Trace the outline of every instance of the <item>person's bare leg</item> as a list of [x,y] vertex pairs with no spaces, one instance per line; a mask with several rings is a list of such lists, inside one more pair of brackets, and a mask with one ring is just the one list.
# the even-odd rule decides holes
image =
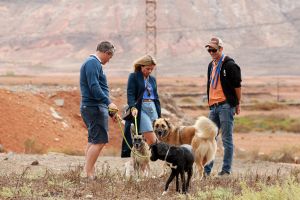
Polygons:
[[88,143],[86,147],[85,154],[86,157],[87,155],[87,153],[92,144],[93,143]]
[[95,170],[94,166],[101,151],[105,145],[106,144],[91,144],[86,150],[86,159],[85,168],[87,176],[90,177],[94,176],[94,172]]
[[148,145],[150,145],[156,142],[157,138],[154,132],[147,132],[143,133],[143,135]]
[[[85,164],[87,161],[87,153],[92,144],[93,143],[88,143],[86,147],[85,154]],[[93,167],[92,172],[93,170],[93,175],[95,171],[95,167]],[[84,170],[86,171],[86,164]]]

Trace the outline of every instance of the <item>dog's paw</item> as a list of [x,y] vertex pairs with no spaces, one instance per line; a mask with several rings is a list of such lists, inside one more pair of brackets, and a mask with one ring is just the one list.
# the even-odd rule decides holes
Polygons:
[[165,195],[168,194],[168,191],[164,191],[162,194],[163,197]]

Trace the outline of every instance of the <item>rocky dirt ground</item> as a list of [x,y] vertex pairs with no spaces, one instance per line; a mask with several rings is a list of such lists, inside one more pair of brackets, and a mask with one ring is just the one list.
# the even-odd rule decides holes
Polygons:
[[[32,168],[41,169],[48,167],[55,169],[60,166],[64,169],[84,162],[83,157],[70,157],[59,153],[64,153],[78,155],[82,155],[86,144],[86,130],[82,122],[79,111],[80,95],[76,76],[66,76],[38,77],[0,77],[0,150],[5,152],[0,156],[1,173],[13,170],[12,166],[21,167],[29,166]],[[300,98],[300,81],[298,77],[285,77],[281,78],[267,77],[244,79],[244,92],[241,116],[253,113],[264,114],[278,113],[288,116],[299,117],[300,109],[298,105]],[[192,124],[198,115],[207,115],[208,111],[205,102],[205,79],[200,77],[196,78],[185,77],[171,78],[162,78],[158,77],[159,91],[165,114],[177,123],[184,124]],[[266,153],[287,145],[300,145],[300,134],[276,132],[258,133],[242,133],[236,132],[234,138],[236,148],[248,151],[258,151]],[[125,161],[119,158],[122,137],[119,126],[110,121],[110,142],[105,148],[98,164],[116,162],[120,168]],[[109,81],[113,101],[121,108],[125,103],[126,79],[111,77]],[[268,111],[259,111],[247,108],[252,102],[263,101],[268,102],[277,100],[281,102],[290,102],[291,106]],[[235,163],[237,169],[247,170],[249,166],[253,170],[260,168],[268,170],[267,166],[274,166],[274,163],[254,162],[238,159]],[[36,159],[40,161],[40,166],[30,166],[31,162]],[[42,155],[26,155],[22,153],[38,153]],[[288,164],[280,164],[279,168]],[[59,152],[55,153],[46,154],[49,152]]]
[[[83,168],[84,162],[84,156],[71,156],[59,153],[51,152],[43,155],[23,154],[10,153],[8,154],[0,153],[0,175],[9,175],[10,173],[14,173],[21,174],[25,169],[29,169],[31,174],[40,175],[42,176],[48,169],[54,173],[65,172],[71,169],[74,169],[79,166]],[[240,174],[251,173],[265,175],[287,174],[291,172],[291,170],[300,170],[300,166],[296,164],[277,163],[262,161],[257,161],[241,159],[235,159],[233,165],[233,175],[237,176]],[[98,159],[96,166],[96,173],[104,169],[119,170],[123,175],[125,172],[125,163],[131,159],[129,158],[123,158],[108,156],[103,156]],[[163,166],[163,161],[157,161],[155,162],[150,162],[150,176],[158,176],[162,172]],[[218,155],[212,173],[213,176],[216,176],[217,172],[221,170],[221,159]],[[39,165],[35,165],[32,163],[37,161]],[[81,174],[84,176],[84,173]]]

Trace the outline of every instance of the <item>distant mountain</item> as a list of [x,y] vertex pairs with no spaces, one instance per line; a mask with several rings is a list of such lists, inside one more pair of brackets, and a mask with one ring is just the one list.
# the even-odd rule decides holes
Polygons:
[[[225,53],[233,57],[242,68],[244,76],[251,75],[300,75],[300,0],[191,0],[187,1],[177,0],[157,0],[157,57],[158,65],[157,72],[159,76],[183,76],[187,75],[202,76],[206,75],[207,64],[210,58],[204,47],[211,36],[218,36],[222,38],[225,44]],[[90,53],[94,53],[97,43],[102,40],[111,40],[117,48],[116,55],[108,65],[107,74],[126,76],[132,69],[132,62],[145,52],[145,0],[74,0],[68,1],[46,0],[1,0],[0,5],[0,75],[15,74],[74,73],[78,73],[82,62]]]

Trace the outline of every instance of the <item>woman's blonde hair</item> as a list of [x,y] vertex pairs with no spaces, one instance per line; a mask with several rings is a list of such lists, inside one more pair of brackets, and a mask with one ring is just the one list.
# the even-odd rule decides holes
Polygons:
[[141,67],[143,66],[156,65],[156,61],[155,60],[152,56],[148,55],[145,55],[141,57],[135,61],[133,67],[134,65],[134,70],[135,72],[140,71],[141,71]]

